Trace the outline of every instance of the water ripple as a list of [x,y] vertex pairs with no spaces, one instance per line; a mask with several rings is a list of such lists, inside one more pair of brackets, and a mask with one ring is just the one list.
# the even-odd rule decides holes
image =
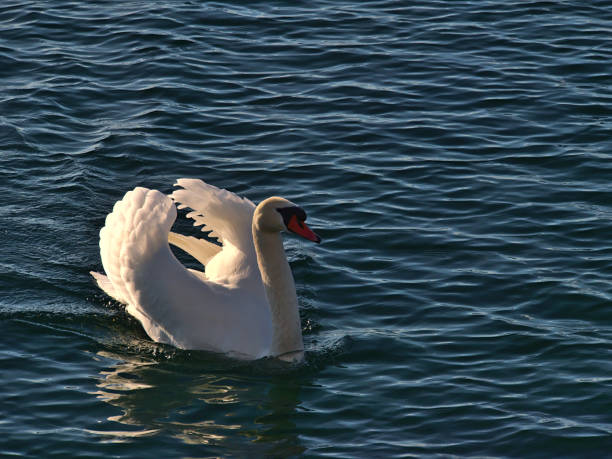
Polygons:
[[[610,449],[610,326],[611,274],[609,179],[611,166],[610,1],[434,2],[410,6],[382,0],[353,3],[322,0],[311,4],[157,3],[100,4],[11,0],[0,5],[0,187],[6,199],[1,211],[0,316],[0,365],[4,370],[0,431],[5,454],[97,455],[240,456],[431,456],[604,456]],[[324,243],[315,249],[288,239],[287,248],[301,302],[307,361],[302,367],[286,367],[267,360],[246,365],[205,353],[177,350],[150,342],[138,324],[94,288],[87,272],[100,268],[97,234],[114,202],[132,186],[143,185],[168,191],[177,176],[195,176],[257,200],[280,193],[304,206]],[[182,222],[181,230],[198,232]]]

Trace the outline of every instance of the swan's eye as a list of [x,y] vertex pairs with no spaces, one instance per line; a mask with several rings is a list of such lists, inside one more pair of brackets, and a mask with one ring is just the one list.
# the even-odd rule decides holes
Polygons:
[[306,213],[302,208],[298,207],[295,207],[296,211],[295,214],[300,222],[302,222],[306,221],[307,217]]
[[282,215],[285,226],[288,226],[290,221],[293,216],[297,217],[297,219],[300,224],[306,220],[307,216],[305,211],[301,207],[295,206],[290,206],[292,207],[287,207],[275,209]]
[[319,243],[322,239],[312,231],[305,223],[306,217],[306,213],[302,208],[295,206],[275,209],[282,215],[286,229],[308,240]]

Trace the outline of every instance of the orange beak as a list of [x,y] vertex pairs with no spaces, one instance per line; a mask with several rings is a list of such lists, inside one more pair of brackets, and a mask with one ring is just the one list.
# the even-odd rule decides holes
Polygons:
[[289,230],[299,235],[308,240],[318,243],[320,244],[321,238],[308,227],[305,222],[298,220],[297,216],[293,215],[291,218],[287,227]]

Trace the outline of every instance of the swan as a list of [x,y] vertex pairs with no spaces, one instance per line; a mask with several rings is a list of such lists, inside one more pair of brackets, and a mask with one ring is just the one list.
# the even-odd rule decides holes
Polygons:
[[[322,240],[305,224],[306,214],[303,209],[281,197],[270,197],[255,206],[251,201],[197,179],[182,178],[176,182],[174,191],[169,195],[140,186],[128,192],[114,206],[100,232],[99,246],[104,273],[90,272],[97,284],[105,293],[126,306],[126,311],[138,320],[152,340],[184,349],[208,350],[241,359],[255,359],[273,357],[289,361],[303,360],[304,350],[294,279],[284,251],[281,232],[289,231],[318,244]],[[177,215],[176,207],[192,209],[186,216],[220,242],[221,246],[204,239],[183,235],[170,231]],[[203,271],[185,268],[171,252],[170,243],[189,254],[205,267]]]

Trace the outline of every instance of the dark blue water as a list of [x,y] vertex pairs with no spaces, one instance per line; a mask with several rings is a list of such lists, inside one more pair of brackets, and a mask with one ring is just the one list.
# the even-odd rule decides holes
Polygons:
[[[598,1],[262,2],[258,3],[4,1],[0,7],[0,400],[0,454],[33,457],[465,457],[603,457],[612,451],[612,59],[612,1]],[[247,363],[151,343],[137,322],[95,287],[87,272],[101,269],[97,234],[114,202],[137,184],[170,192],[175,178],[195,177],[258,201],[279,194],[303,206],[324,242],[316,247],[287,237],[286,246],[298,289],[307,356],[304,365],[292,368],[269,360]],[[178,229],[198,235],[187,223],[178,222]]]

